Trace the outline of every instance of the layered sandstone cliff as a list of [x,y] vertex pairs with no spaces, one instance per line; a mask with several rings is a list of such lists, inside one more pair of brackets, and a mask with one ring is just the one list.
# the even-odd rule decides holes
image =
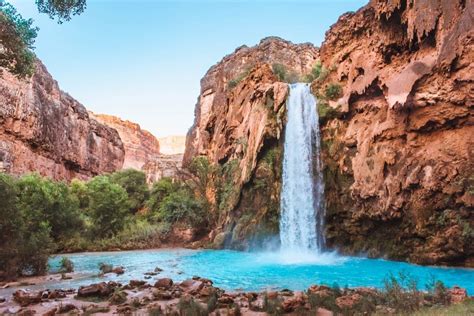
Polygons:
[[293,44],[278,38],[266,38],[253,48],[241,47],[211,68],[201,82],[201,94],[198,100],[194,125],[188,133],[184,164],[192,169],[196,157],[204,157],[211,166],[208,170],[210,175],[205,181],[206,188],[205,193],[215,214],[215,223],[210,236],[216,246],[227,246],[246,249],[253,241],[257,241],[264,237],[274,235],[278,232],[279,200],[281,181],[281,152],[283,124],[288,85],[280,81],[272,69],[276,64],[294,77],[300,77],[310,71],[318,56],[318,50],[310,44]]
[[84,178],[106,172],[111,172],[121,168],[124,157],[124,149],[121,139],[115,130],[104,125],[91,118],[83,106],[66,93],[60,90],[57,83],[46,70],[45,66],[38,62],[34,76],[28,80],[20,80],[4,70],[0,78],[0,167],[1,171],[17,174],[36,172],[49,177],[60,180],[69,180],[75,177]]
[[125,169],[130,168],[140,170],[148,162],[160,154],[160,144],[156,137],[149,132],[141,128],[139,124],[131,122],[127,120],[123,120],[115,116],[103,114],[96,114],[90,113],[93,117],[103,124],[115,129],[119,134],[124,145],[125,153],[124,162],[122,168]]
[[343,88],[339,98],[328,102],[328,116],[322,129],[327,193],[327,244],[348,253],[367,253],[373,256],[385,256],[427,264],[450,264],[474,266],[474,178],[473,141],[474,71],[473,18],[474,6],[472,1],[396,1],[374,1],[357,12],[344,15],[329,30],[320,51],[323,65],[334,70],[324,80],[313,82],[313,88],[318,96],[330,84],[338,84]]

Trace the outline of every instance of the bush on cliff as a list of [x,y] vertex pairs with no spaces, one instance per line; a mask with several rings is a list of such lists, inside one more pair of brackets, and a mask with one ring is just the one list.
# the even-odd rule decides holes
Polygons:
[[97,176],[87,183],[88,193],[89,198],[88,213],[94,223],[90,230],[94,236],[103,237],[110,237],[114,235],[123,228],[129,214],[129,206],[127,192],[120,186],[111,182],[108,176]]
[[130,212],[135,213],[143,208],[144,204],[147,199],[149,194],[148,187],[146,181],[146,176],[144,172],[133,169],[125,169],[127,170],[118,171],[114,173],[110,176],[112,182],[122,187],[127,193],[128,197],[128,201],[130,205]]

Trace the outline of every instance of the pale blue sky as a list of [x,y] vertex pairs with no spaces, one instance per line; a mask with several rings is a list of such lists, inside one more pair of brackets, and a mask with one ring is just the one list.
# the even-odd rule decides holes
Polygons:
[[288,0],[284,1],[256,0],[127,0],[88,0],[88,7],[82,15],[76,16],[69,22],[59,25],[44,14],[38,14],[33,0],[11,0],[24,17],[32,17],[40,30],[36,43],[36,54],[45,64],[62,88],[94,112],[111,114],[136,122],[157,136],[184,135],[193,122],[194,108],[199,92],[199,82],[209,67],[241,45],[253,46],[262,38],[268,36],[279,36],[296,43],[311,42],[319,46],[327,29],[344,12],[356,10],[368,2],[367,0]]

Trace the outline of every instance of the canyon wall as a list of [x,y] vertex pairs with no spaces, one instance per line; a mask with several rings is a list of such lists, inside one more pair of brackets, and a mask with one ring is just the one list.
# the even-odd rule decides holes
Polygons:
[[164,177],[177,177],[181,169],[182,160],[184,149],[184,141],[183,137],[165,138],[169,141],[164,145],[167,152],[179,151],[182,145],[181,153],[174,154],[161,153],[163,147],[158,139],[148,131],[142,129],[140,125],[111,115],[99,114],[94,114],[89,112],[90,115],[105,125],[117,130],[123,142],[125,152],[124,161],[121,169],[126,169],[130,168],[143,171],[149,184],[153,183]]
[[[376,257],[382,256],[425,264],[440,264],[474,266],[474,137],[473,111],[474,101],[474,64],[473,25],[474,1],[440,0],[433,1],[377,0],[356,12],[343,15],[330,29],[320,50],[320,56],[326,75],[312,84],[313,91],[320,99],[325,170],[327,209],[326,233],[328,246],[350,254],[364,253]],[[340,93],[326,97],[329,85],[342,87]]]
[[38,62],[36,66],[36,71],[32,78],[27,80],[20,80],[4,70],[0,77],[0,170],[6,172],[19,175],[33,171],[58,180],[69,180],[76,177],[85,178],[106,172],[112,172],[121,168],[124,158],[124,148],[117,131],[102,124],[90,117],[86,109],[78,102],[66,93],[60,90],[57,83],[46,70],[45,66]]
[[217,247],[249,248],[255,239],[278,234],[279,206],[279,192],[281,184],[282,135],[285,118],[285,101],[288,89],[271,66],[277,63],[296,73],[299,79],[305,74],[312,74],[312,91],[317,96],[322,136],[322,150],[326,191],[326,246],[344,253],[411,261],[417,263],[474,266],[474,215],[473,108],[474,104],[473,73],[473,1],[374,0],[357,12],[344,14],[327,32],[320,51],[308,44],[297,45],[275,38],[264,39],[257,47],[241,47],[211,68],[201,82],[201,91],[195,111],[195,122],[188,134],[184,163],[189,168],[198,157],[204,157],[212,167],[206,180],[206,195],[217,215],[216,225],[209,236]]
[[195,111],[195,122],[188,134],[185,154],[183,162],[185,166],[191,169],[197,164],[204,165],[195,159],[204,158],[210,165],[207,170],[209,177],[204,180],[205,194],[215,215],[215,223],[209,237],[217,247],[227,246],[242,249],[248,248],[251,243],[264,237],[278,234],[279,198],[281,184],[282,134],[286,97],[289,89],[286,83],[282,83],[271,68],[283,70],[291,80],[309,72],[318,58],[318,50],[310,44],[295,44],[278,38],[270,37],[262,40],[259,45],[252,47],[241,47],[211,68],[201,81],[201,91]]
[[156,137],[149,132],[141,128],[139,124],[131,122],[127,120],[123,120],[115,116],[103,114],[98,114],[88,113],[98,121],[105,125],[117,130],[124,145],[125,155],[122,168],[125,169],[130,168],[140,170],[148,162],[160,154],[160,144]]

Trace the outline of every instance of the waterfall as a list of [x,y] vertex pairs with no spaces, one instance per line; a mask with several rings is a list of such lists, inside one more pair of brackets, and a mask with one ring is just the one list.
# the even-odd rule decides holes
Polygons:
[[320,157],[320,142],[319,121],[316,100],[311,92],[308,84],[298,83],[290,85],[290,92],[287,104],[287,122],[285,130],[283,170],[283,179],[280,205],[281,203],[280,233],[281,247],[282,251],[301,252],[319,252],[324,244],[323,230],[324,210],[324,184],[322,174],[322,165]]

